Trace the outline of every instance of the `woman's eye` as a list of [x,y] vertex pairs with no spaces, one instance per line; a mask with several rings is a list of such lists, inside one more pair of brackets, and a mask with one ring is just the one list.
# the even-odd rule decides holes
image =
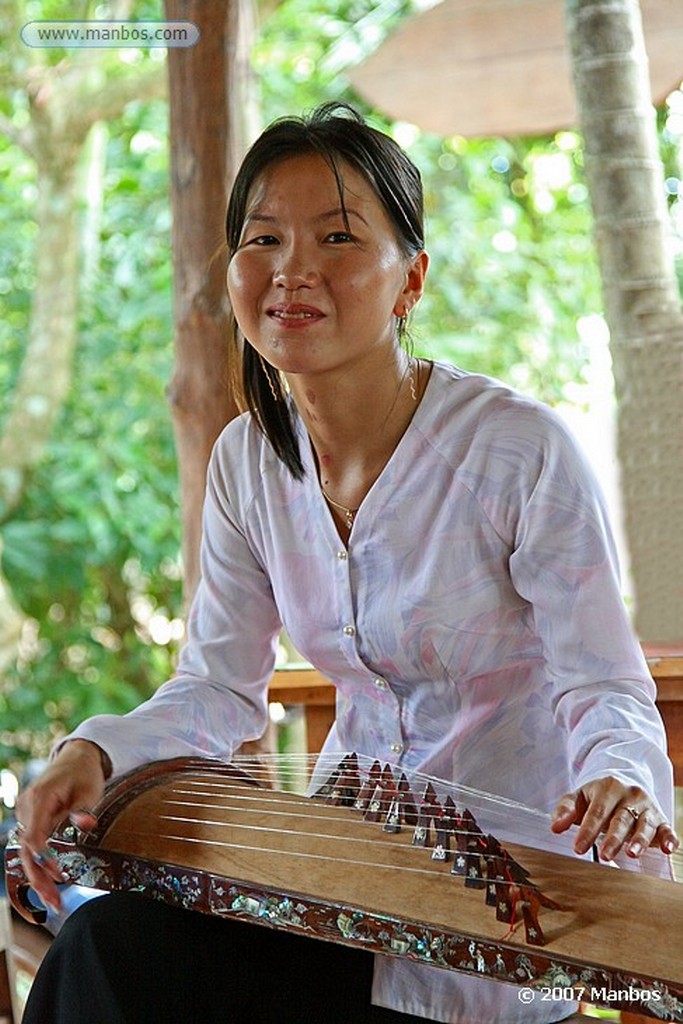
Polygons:
[[353,235],[346,231],[337,231],[329,233],[326,239],[328,241],[337,244],[352,242],[354,241]]
[[272,235],[263,235],[259,236],[255,236],[247,240],[244,244],[250,245],[263,246],[274,245],[278,243],[278,239]]

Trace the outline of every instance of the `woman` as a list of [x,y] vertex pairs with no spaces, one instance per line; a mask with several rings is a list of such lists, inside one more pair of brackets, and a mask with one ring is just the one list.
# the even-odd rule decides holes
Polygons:
[[[249,412],[226,427],[211,457],[205,508],[202,575],[176,677],[131,715],[91,718],[63,743],[46,773],[21,799],[23,854],[28,875],[43,899],[55,904],[54,869],[39,856],[49,833],[67,813],[86,826],[107,777],[156,758],[201,754],[228,758],[240,742],[260,735],[266,723],[266,696],[279,629],[284,625],[298,649],[338,687],[337,717],[325,750],[357,751],[554,812],[553,829],[558,835],[577,825],[573,849],[583,854],[597,841],[602,858],[638,858],[647,847],[673,853],[671,771],[652,683],[623,609],[602,499],[575,445],[551,411],[489,379],[412,357],[400,346],[407,316],[422,294],[429,259],[424,250],[420,174],[394,142],[339,105],[325,105],[308,120],[276,121],[251,148],[236,179],[228,211],[228,293],[243,342],[243,391]],[[170,1020],[386,1021],[545,1022],[567,1017],[572,1004],[521,1004],[514,988],[379,957],[372,971],[367,954],[186,914],[127,896],[94,901],[71,918],[36,983],[26,1017],[28,1024]],[[177,942],[193,950],[193,978],[170,995],[169,950]]]

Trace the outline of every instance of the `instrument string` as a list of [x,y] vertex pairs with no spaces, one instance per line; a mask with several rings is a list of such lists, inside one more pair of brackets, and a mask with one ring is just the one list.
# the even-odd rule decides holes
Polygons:
[[[255,777],[269,777],[272,772],[294,775],[303,771],[320,779],[321,784],[326,780],[324,776],[333,774],[339,767],[346,755],[342,752],[330,754],[265,754],[256,759],[251,755],[236,755],[231,763]],[[404,773],[409,782],[425,787],[430,782],[437,791],[444,790],[452,794],[456,793],[464,800],[470,799],[522,810],[544,816],[543,813],[518,801],[496,795],[470,786],[452,782],[416,769],[412,769],[386,761],[381,761],[381,767],[388,766],[396,779]],[[378,759],[365,755],[355,755],[361,772],[368,775],[372,766]]]
[[[435,869],[389,864],[382,861],[374,861],[338,856],[336,852],[332,854],[285,849],[260,845],[253,845],[214,840],[208,843],[203,838],[182,835],[164,834],[158,837],[164,840],[212,847],[218,849],[231,849],[236,851],[290,857],[341,864],[358,867],[369,867],[391,871],[393,876],[395,872],[404,872],[408,874],[435,875]],[[516,884],[501,879],[498,884]],[[131,831],[130,835],[139,835]]]
[[[213,770],[193,772],[192,782],[185,778],[185,787],[177,790],[180,795],[210,797],[213,802],[206,806],[237,810],[220,799],[221,795],[247,803],[258,801],[259,806],[269,801],[273,808],[265,813],[283,813],[276,808],[287,807],[287,814],[295,814],[299,822],[320,820],[321,815],[316,812],[316,802],[300,792],[281,792],[272,788],[274,781],[287,786],[297,781],[300,790],[304,788],[314,770],[322,786],[338,769],[345,755],[337,753],[333,755],[283,754],[233,757],[232,765],[261,784],[264,788],[238,789],[234,780],[224,774],[218,781]],[[552,848],[557,838],[550,830],[551,815],[522,803],[459,784],[454,784],[433,775],[388,764],[396,781],[404,773],[410,784],[413,797],[419,809],[423,787],[430,783],[443,801],[443,793],[450,794],[460,812],[467,808],[476,818],[485,817],[485,829],[505,841],[505,833],[511,833],[510,841],[534,847],[540,842]],[[678,877],[683,877],[683,851],[678,851],[667,858]],[[361,779],[365,781],[375,758],[358,757]],[[292,811],[292,800],[300,797],[296,810]],[[645,853],[646,858],[657,854],[652,850]],[[388,833],[382,833],[381,840],[386,840]],[[226,770],[226,765],[220,765],[219,769]],[[382,819],[375,825],[381,828]],[[327,804],[328,813],[333,808]],[[186,788],[197,785],[198,789]],[[342,817],[335,820],[349,820]],[[565,847],[561,852],[569,852]]]
[[[441,799],[445,798],[439,792],[451,796],[455,803],[467,807],[471,810],[472,806],[501,814],[505,812],[520,812],[535,818],[539,821],[548,821],[551,817],[545,813],[520,802],[497,796],[474,788],[448,782],[440,778],[415,771],[411,771],[389,764],[396,779],[403,773],[411,785],[413,796],[418,803],[424,789],[431,782]],[[262,781],[267,789],[272,781],[269,765],[266,769],[252,761],[243,761],[239,767],[253,766],[249,773],[258,782]],[[299,755],[301,761],[293,766],[282,765],[277,759],[274,763],[282,770],[297,771],[312,766],[319,770],[320,761],[308,755]],[[327,773],[331,775],[337,769],[338,763],[335,758],[322,772],[318,771],[321,785],[326,780],[322,777]],[[206,787],[216,788],[211,776],[207,775]],[[219,787],[229,789],[232,783],[228,781],[222,780]],[[288,778],[279,780],[286,786]],[[277,755],[265,755],[272,757],[277,758]],[[293,755],[287,755],[288,760]]]
[[[552,816],[548,813],[515,800],[503,797],[460,783],[454,783],[437,776],[415,769],[409,769],[387,762],[395,776],[404,773],[409,781],[424,785],[431,783],[437,791],[445,790],[451,794],[457,804],[459,798],[464,805],[485,806],[488,813],[497,813],[504,822],[508,812],[516,811],[536,820],[539,824],[550,823]],[[345,755],[341,753],[313,754],[299,753],[257,755],[264,761],[268,773],[280,767],[285,773],[294,774],[301,772],[303,767],[310,773],[314,768],[323,767],[323,771],[334,772]],[[250,764],[255,772],[260,770],[253,755],[237,755],[232,763],[243,763],[245,767]],[[359,763],[367,770],[376,759],[366,755],[356,755]],[[683,848],[670,855],[672,862],[683,864]],[[420,791],[413,790],[414,796],[419,799]]]
[[[324,805],[305,797],[279,796],[277,791],[258,790],[247,784],[221,782],[221,796],[208,802],[207,798],[216,796],[208,791],[202,779],[199,791],[200,801],[184,798],[196,796],[189,783],[171,790],[182,799],[164,798],[163,804],[174,813],[162,814],[162,820],[202,825],[209,828],[250,831],[264,835],[294,836],[303,841],[317,842],[324,840],[337,844],[338,856],[342,856],[341,844],[382,848],[386,853],[393,847],[425,854],[425,849],[408,845],[382,830],[383,816],[376,821],[362,822],[361,812],[353,815],[338,813],[336,806]],[[368,837],[346,836],[315,830],[328,824],[347,823],[351,821],[368,827]],[[233,820],[221,820],[196,814],[202,810],[230,812],[234,815],[258,815],[259,824]],[[536,830],[522,828],[517,820],[514,824],[514,843],[525,845],[523,839],[528,838],[535,849],[539,838]],[[248,844],[205,839],[204,844],[248,850],[253,848]],[[455,828],[448,833],[455,845],[458,836],[470,836],[466,829]],[[182,815],[179,810],[185,807],[195,811],[195,816]],[[403,823],[402,828],[405,834],[411,834],[414,826]],[[550,821],[550,816],[536,811],[537,817]],[[364,860],[355,861],[343,854],[350,863],[368,863]],[[458,851],[454,850],[450,852],[450,859],[457,855]],[[276,853],[286,853],[280,849],[272,849]],[[506,842],[505,837],[498,835],[498,839]],[[257,847],[265,852],[267,848]]]
[[[450,860],[445,862],[432,860],[430,849],[399,843],[387,834],[377,839],[302,831],[295,829],[274,829],[263,826],[245,826],[241,824],[191,819],[162,814],[161,821],[224,827],[232,833],[242,830],[249,834],[256,833],[263,839],[262,843],[231,841],[227,839],[208,839],[206,835],[196,836],[166,832],[162,834],[154,833],[157,838],[184,844],[199,845],[207,849],[224,850],[309,860],[327,862],[331,861],[346,867],[375,867],[389,870],[394,878],[402,873],[442,877],[450,872],[449,865],[458,852],[452,850]],[[280,845],[268,845],[268,835],[280,837],[290,836],[302,843],[308,840],[331,844],[334,852],[326,854],[321,848],[313,852],[297,848],[289,850]],[[401,850],[416,861],[421,858],[424,866],[415,866],[384,859],[370,860],[363,856],[351,856],[348,846],[359,846],[369,857],[381,850],[385,855],[392,848]],[[566,876],[560,864],[544,862],[543,873],[543,889],[556,880],[561,884]],[[517,888],[517,882],[497,877],[497,884]],[[144,840],[147,834],[134,829],[128,834]],[[535,880],[532,872],[531,882]]]
[[[335,844],[334,852],[328,854],[318,850],[314,852],[298,849],[290,850],[261,843],[232,842],[225,840],[208,840],[204,837],[191,836],[171,833],[155,834],[161,840],[183,844],[198,845],[205,849],[230,850],[240,853],[247,853],[318,862],[331,862],[341,867],[367,867],[389,871],[394,882],[399,874],[426,876],[430,878],[443,877],[450,874],[449,869],[440,870],[442,862],[423,861],[425,866],[389,863],[385,860],[370,860],[359,856],[354,857],[337,847],[337,842],[346,840],[370,846],[370,856],[380,844],[367,841],[333,835],[322,836],[291,831],[287,833],[299,839],[312,838],[321,838]],[[518,886],[514,880],[497,877],[495,885],[511,887],[516,890]],[[413,854],[426,854],[430,850],[406,846],[400,847]],[[145,840],[147,834],[131,830],[129,835]],[[548,877],[562,878],[562,872],[547,871]],[[282,834],[278,830],[273,830],[256,828],[252,831]],[[456,880],[463,876],[453,876]],[[480,889],[471,891],[479,893]]]
[[[172,800],[164,797],[163,804],[167,806],[184,806],[196,809],[221,810],[244,814],[258,814],[265,817],[269,816],[290,817],[301,823],[329,821],[339,823],[349,822],[349,817],[342,814],[335,814],[333,806],[324,807],[329,813],[322,813],[324,804],[319,806],[320,814],[310,810],[302,804],[291,805],[287,800],[257,800],[250,794],[241,795],[237,793],[228,800],[222,800],[218,802],[206,803],[194,800]],[[448,831],[451,836],[468,835],[466,830],[454,828]],[[537,838],[537,833],[515,829],[516,834],[524,834],[529,838]],[[207,823],[207,818],[185,818],[186,822]],[[381,828],[383,821],[381,817],[377,822],[367,822],[368,827],[375,825]],[[410,830],[411,826],[403,824],[404,831]],[[229,825],[229,822],[213,822],[217,824]],[[184,790],[184,794],[191,795],[191,791]],[[348,812],[349,808],[342,808]]]
[[[348,836],[337,833],[310,831],[305,831],[298,827],[288,828],[282,826],[278,827],[233,821],[223,821],[214,819],[190,817],[170,814],[161,814],[160,820],[173,821],[232,830],[242,830],[269,833],[281,836],[291,835],[296,837],[327,840],[331,842],[353,843],[386,848],[410,849],[416,852],[432,849],[428,847],[407,846],[403,842],[393,839],[391,833],[370,834],[366,837],[358,836]],[[349,818],[333,817],[325,818],[321,817],[319,821],[348,823]],[[455,829],[448,834],[452,836],[469,836],[470,832],[460,829]],[[379,823],[368,823],[368,829],[379,825]],[[286,812],[279,812],[278,817],[287,817]],[[299,822],[300,815],[292,815]],[[237,809],[241,813],[245,813],[244,809]],[[257,809],[251,813],[260,813]]]
[[[284,810],[289,814],[295,814],[302,822],[308,819],[314,821],[329,817],[334,811],[334,806],[303,796],[281,793],[277,791],[240,788],[235,784],[227,785],[222,782],[220,795],[206,788],[192,789],[187,781],[183,786],[173,788],[171,792],[180,797],[201,798],[197,799],[177,800],[181,805],[238,811],[241,804],[244,809],[250,805],[267,813],[280,813]],[[522,843],[526,840],[532,845],[539,841],[543,833],[539,826],[541,821],[545,827],[544,831],[550,834],[550,816],[536,811],[531,822],[524,822],[518,812],[512,823],[509,810],[506,814],[486,809],[486,830],[490,832],[514,832],[514,841]],[[479,810],[470,803],[466,808],[477,817]],[[420,794],[414,794],[416,805],[420,804]],[[342,813],[336,820],[343,821],[348,820]],[[459,803],[458,810],[462,812],[466,807]],[[211,802],[205,802],[211,796]]]
[[[195,824],[235,829],[240,828],[267,831],[275,835],[292,835],[313,840],[326,839],[332,842],[350,842],[386,848],[412,849],[424,853],[425,848],[409,846],[392,839],[391,833],[370,833],[366,839],[359,837],[345,837],[338,834],[324,834],[303,830],[299,825],[300,820],[349,823],[347,817],[292,814],[298,827],[286,828],[281,824],[271,827],[196,817],[186,817],[168,814],[162,815],[162,819],[182,821],[187,824]],[[259,808],[247,809],[225,805],[221,809],[243,813],[257,813],[263,818],[267,818],[268,814],[276,815],[280,819],[287,816],[288,811],[263,811]],[[449,834],[456,843],[458,836],[469,836],[466,830],[454,828]],[[683,866],[683,858],[677,852],[669,858],[674,866]],[[184,806],[181,802],[170,801],[166,803],[189,807],[202,806],[188,803]],[[369,830],[374,826],[381,829],[381,822],[367,822]],[[588,860],[594,859],[590,851],[581,859]],[[402,825],[404,831],[412,831],[412,825]],[[520,840],[514,839],[515,845],[526,846]],[[457,856],[457,850],[451,850],[451,857]],[[217,809],[212,805],[202,805],[209,809]],[[429,846],[425,849],[429,852],[434,848]],[[240,844],[233,844],[236,849],[240,848]],[[649,857],[652,853],[646,853],[644,857]],[[211,841],[207,841],[207,845],[211,847]],[[507,842],[503,838],[503,846]]]
[[[349,808],[339,808],[340,814],[334,805],[324,805],[308,798],[266,790],[252,790],[243,785],[221,783],[221,794],[230,789],[230,796],[220,798],[209,803],[187,800],[164,798],[164,806],[186,806],[196,810],[200,809],[229,811],[238,814],[257,814],[263,817],[273,816],[281,819],[293,818],[297,829],[287,829],[281,826],[269,830],[277,833],[288,833],[314,838],[322,835],[318,832],[304,832],[302,827],[308,824],[339,823],[362,822],[361,813],[350,818],[348,814]],[[388,846],[392,844],[391,833],[373,832],[371,828],[381,829],[382,817],[377,822],[365,822],[368,828],[368,839],[357,838],[352,841]],[[192,817],[180,818],[188,824],[207,824],[219,827],[248,829],[256,826],[212,819]],[[182,787],[171,787],[171,793],[192,797],[196,793],[186,785]],[[448,833],[455,839],[459,835],[469,835],[466,830],[455,828]],[[208,795],[205,789],[199,789],[198,794],[204,801]],[[404,832],[412,832],[412,826],[403,825]],[[403,843],[394,840],[394,845],[406,848]],[[328,837],[335,840],[344,838],[333,834]]]
[[[321,816],[315,811],[323,805],[299,793],[282,793],[272,788],[273,782],[284,779],[285,785],[293,778],[304,773],[304,783],[308,781],[313,767],[319,769],[320,783],[324,783],[339,767],[344,754],[328,755],[326,759],[318,755],[289,755],[236,756],[230,764],[251,778],[262,783],[262,788],[245,785],[245,780],[230,774],[230,766],[218,762],[191,772],[191,784],[185,775],[185,788],[176,789],[181,795],[211,798],[212,803],[202,806],[216,809],[238,811],[238,807],[217,797],[215,790],[247,804],[270,802],[273,809],[269,813],[281,813],[284,807],[289,815],[296,814],[298,831],[306,820],[319,821]],[[416,771],[405,771],[416,805],[420,805],[421,793],[415,784],[432,784],[436,789],[453,794],[459,811],[465,807],[476,816],[481,814],[480,804],[485,804],[486,828],[500,840],[536,847],[542,845],[566,854],[570,852],[566,847],[558,849],[557,838],[550,830],[550,815],[516,801],[512,801],[470,787],[449,783],[439,777]],[[683,856],[680,852],[669,857],[678,876],[683,876]],[[375,759],[359,756],[358,761],[367,774]],[[370,842],[387,842],[388,833],[379,831]],[[389,765],[395,778],[404,770],[398,767]],[[382,820],[367,823],[381,830]],[[203,823],[201,818],[185,818],[187,822]],[[292,800],[297,800],[296,811],[292,810]],[[280,780],[274,780],[274,768],[279,776]],[[203,804],[188,804],[195,809]],[[328,817],[333,807],[327,804]],[[464,805],[460,796],[464,796],[468,804]],[[349,818],[336,817],[338,822]],[[538,829],[542,823],[544,835]],[[649,850],[644,857],[654,855]],[[404,825],[407,832],[412,826]],[[454,841],[458,833],[452,832]],[[241,789],[236,784],[239,778]]]

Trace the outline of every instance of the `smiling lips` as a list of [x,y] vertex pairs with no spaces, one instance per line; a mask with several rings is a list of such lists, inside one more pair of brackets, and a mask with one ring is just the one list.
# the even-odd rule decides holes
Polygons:
[[279,304],[267,308],[267,314],[269,317],[285,327],[301,327],[314,321],[318,321],[324,318],[325,314],[320,310],[315,307],[302,304]]

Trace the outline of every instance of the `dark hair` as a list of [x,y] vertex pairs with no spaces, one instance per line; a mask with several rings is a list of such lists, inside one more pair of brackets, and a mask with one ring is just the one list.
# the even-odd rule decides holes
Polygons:
[[[279,118],[265,130],[248,151],[235,178],[229,201],[226,224],[228,256],[232,257],[239,245],[250,192],[256,180],[271,164],[307,153],[318,153],[329,165],[335,177],[344,209],[342,161],[362,174],[375,191],[395,230],[398,242],[409,259],[415,256],[424,248],[423,197],[420,173],[400,147],[387,135],[369,126],[354,108],[340,102],[330,102],[318,107],[310,116]],[[297,479],[302,479],[304,471],[290,409],[278,371],[259,356],[247,339],[243,338],[233,317],[234,358],[236,391],[279,457]]]

